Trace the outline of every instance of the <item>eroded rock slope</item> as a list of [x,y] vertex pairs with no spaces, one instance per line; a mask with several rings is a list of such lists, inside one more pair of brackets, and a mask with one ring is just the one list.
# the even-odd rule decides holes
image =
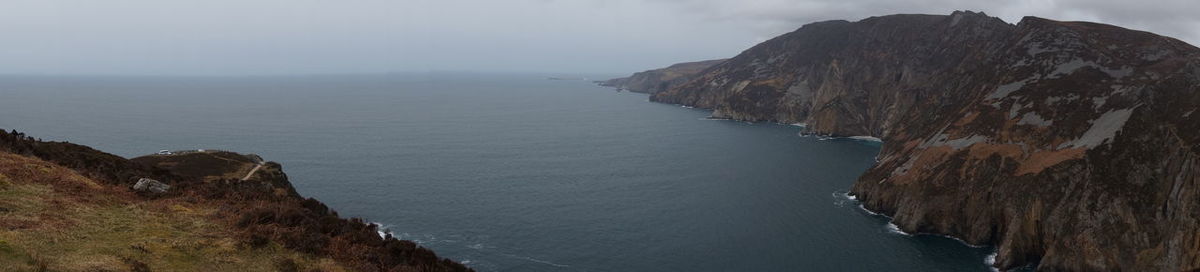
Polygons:
[[895,15],[869,18],[857,22],[835,21],[813,23],[763,43],[701,72],[690,80],[653,94],[650,100],[712,109],[714,117],[751,121],[806,123],[810,132],[837,136],[868,135],[885,140],[878,163],[861,176],[851,190],[866,208],[894,216],[894,222],[905,231],[953,235],[971,243],[998,245],[997,268],[1009,268],[1037,262],[1039,270],[1079,270],[1174,271],[1200,268],[1200,112],[1200,49],[1172,38],[1098,23],[1056,21],[1028,16],[1015,25],[981,13],[959,12],[949,15]]

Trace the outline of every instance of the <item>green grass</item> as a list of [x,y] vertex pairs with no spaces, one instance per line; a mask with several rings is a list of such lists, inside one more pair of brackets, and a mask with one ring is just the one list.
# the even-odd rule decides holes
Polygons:
[[71,173],[60,173],[67,170],[53,166],[11,167],[12,157],[0,156],[0,263],[0,271],[38,271],[41,265],[50,271],[130,271],[135,263],[145,264],[152,271],[276,271],[275,263],[282,259],[292,259],[304,270],[318,268],[327,271],[343,271],[334,261],[292,251],[273,243],[255,249],[242,244],[231,227],[214,217],[215,208],[187,202],[167,200],[146,200],[114,194],[105,190],[83,195],[58,192],[51,185],[34,181],[49,174],[56,174],[60,177],[79,177]]

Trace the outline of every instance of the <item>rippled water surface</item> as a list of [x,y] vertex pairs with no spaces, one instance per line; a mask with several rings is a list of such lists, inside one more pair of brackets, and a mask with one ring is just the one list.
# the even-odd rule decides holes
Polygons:
[[582,81],[546,80],[542,75],[492,74],[406,74],[402,75],[215,78],[64,77],[0,77],[0,128],[15,129],[48,139],[73,141],[130,158],[162,149],[210,148],[255,153],[281,163],[301,194],[316,197],[342,213],[381,223],[399,237],[414,240],[439,253],[484,271],[985,271],[990,248],[972,248],[945,237],[903,235],[889,231],[887,219],[866,213],[843,194],[858,175],[870,165],[879,147],[866,142],[844,139],[824,140],[798,136],[799,126],[703,120],[708,111],[647,102],[647,95],[617,92]]

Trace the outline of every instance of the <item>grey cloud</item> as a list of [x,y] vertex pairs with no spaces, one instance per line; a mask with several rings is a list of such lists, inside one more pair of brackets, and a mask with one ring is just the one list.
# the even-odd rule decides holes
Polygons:
[[743,22],[758,26],[763,31],[784,32],[809,22],[838,19],[856,20],[872,16],[905,13],[946,14],[956,10],[982,11],[1014,24],[1025,16],[1035,16],[1059,20],[1093,21],[1153,32],[1181,39],[1194,44],[1200,43],[1200,16],[1195,16],[1200,10],[1200,1],[1190,0],[1160,0],[1146,1],[1102,0],[914,0],[907,1],[873,0],[846,1],[842,0],[767,0],[745,1],[689,0],[654,0],[679,6],[684,9],[701,14],[712,20]]
[[955,10],[983,11],[1013,23],[1026,14],[1054,19],[1098,21],[1173,36],[1194,43],[1200,42],[1200,9],[1196,0],[1122,1],[1052,0],[923,0],[903,1],[873,0],[533,0],[488,1],[480,0],[109,0],[11,0],[0,2],[0,36],[5,38],[0,50],[0,73],[143,74],[259,74],[364,73],[442,70],[570,72],[598,72],[625,73],[678,62],[731,56],[754,44],[813,21],[836,19],[858,20],[870,16],[900,13],[947,14]]

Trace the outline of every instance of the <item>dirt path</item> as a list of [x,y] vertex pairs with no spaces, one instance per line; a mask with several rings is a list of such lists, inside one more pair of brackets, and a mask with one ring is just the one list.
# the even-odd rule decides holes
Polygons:
[[246,176],[241,179],[241,181],[245,181],[247,180],[260,169],[263,165],[263,163],[259,163],[247,173]]

